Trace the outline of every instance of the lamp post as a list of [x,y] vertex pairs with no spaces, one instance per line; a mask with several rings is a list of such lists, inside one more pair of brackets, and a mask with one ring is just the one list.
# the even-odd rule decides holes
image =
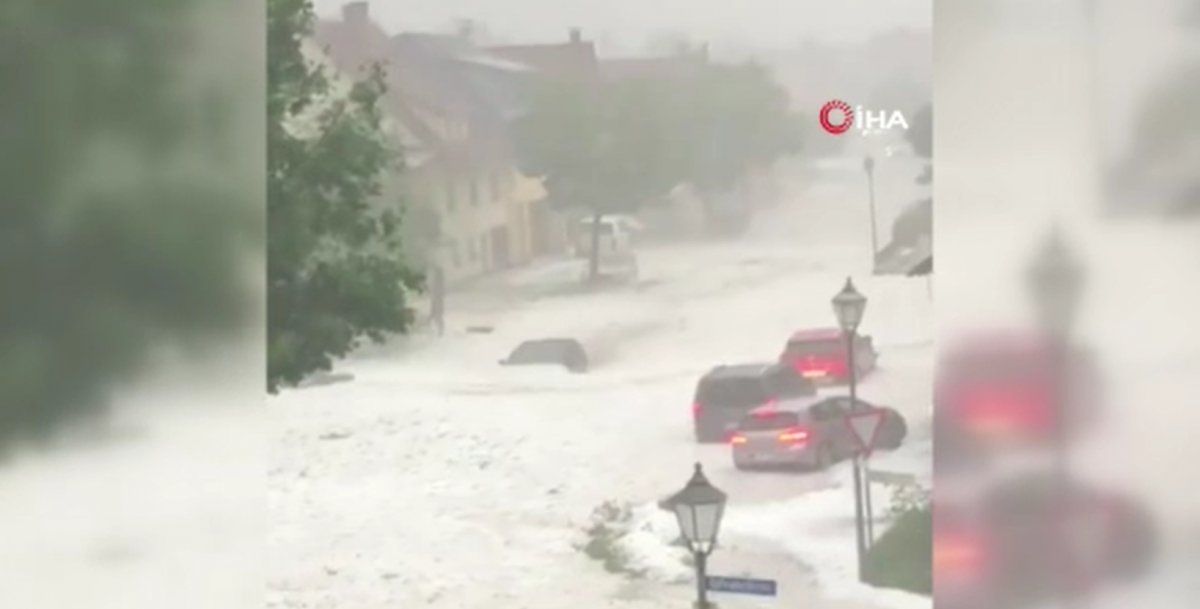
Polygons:
[[[847,358],[846,363],[848,375],[850,401],[852,405],[857,403],[857,370],[855,352],[856,333],[864,314],[867,302],[866,298],[854,288],[852,280],[848,277],[843,288],[832,300],[832,305],[845,339]],[[862,464],[862,457],[856,454],[853,465],[853,480],[855,496],[856,538],[858,580],[863,581],[867,548],[864,518],[864,496]]]
[[[1069,250],[1057,226],[1052,229],[1028,269],[1026,279],[1039,324],[1045,334],[1050,350],[1051,395],[1050,405],[1053,415],[1055,471],[1064,507],[1070,504],[1072,483],[1069,459],[1069,447],[1072,397],[1070,393],[1072,367],[1070,363],[1071,330],[1075,320],[1084,279],[1082,267]],[[1064,594],[1064,605],[1069,607],[1078,605],[1068,589]],[[1071,552],[1071,562],[1075,564],[1074,547],[1063,547],[1064,551]],[[1064,532],[1061,541],[1064,546],[1071,544]]]
[[879,251],[877,231],[874,179],[874,173],[875,161],[872,156],[868,155],[864,158],[863,167],[868,179],[869,208],[871,235],[872,262],[873,268]]
[[696,609],[710,609],[714,606],[707,601],[707,557],[711,554],[717,543],[717,537],[727,498],[726,494],[712,485],[703,474],[701,463],[696,463],[693,475],[683,489],[667,500],[667,506],[675,513],[682,536],[687,542],[694,559],[697,583],[697,596]]

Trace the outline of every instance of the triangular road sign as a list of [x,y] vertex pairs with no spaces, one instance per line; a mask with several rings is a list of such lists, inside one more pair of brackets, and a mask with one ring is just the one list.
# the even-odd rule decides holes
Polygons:
[[846,425],[864,457],[870,455],[874,448],[886,414],[885,410],[876,408],[869,410],[850,413],[845,416]]

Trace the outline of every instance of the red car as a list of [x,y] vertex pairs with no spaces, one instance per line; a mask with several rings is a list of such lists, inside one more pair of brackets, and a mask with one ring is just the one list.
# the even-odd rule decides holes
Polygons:
[[[816,382],[833,383],[846,383],[849,379],[849,369],[847,365],[847,342],[845,333],[839,328],[820,328],[798,331],[791,336],[780,359],[781,363],[791,367],[804,377]],[[854,346],[854,364],[856,368],[857,378],[861,378],[875,369],[878,357],[870,336],[857,335]]]
[[1001,484],[980,497],[974,505],[935,504],[933,558],[934,602],[941,609],[1015,609],[1053,600],[1065,594],[1076,595],[1121,582],[1127,582],[1144,574],[1157,555],[1158,537],[1148,511],[1127,496],[1073,482],[1066,483],[1052,475],[1036,475]]
[[936,371],[934,401],[938,429],[935,441],[948,457],[953,447],[984,446],[1028,446],[1057,440],[1059,409],[1067,414],[1067,433],[1078,431],[1080,423],[1094,418],[1098,378],[1092,362],[1081,350],[1073,349],[1058,357],[1053,343],[1043,337],[1010,333],[991,333],[971,336],[943,354]]

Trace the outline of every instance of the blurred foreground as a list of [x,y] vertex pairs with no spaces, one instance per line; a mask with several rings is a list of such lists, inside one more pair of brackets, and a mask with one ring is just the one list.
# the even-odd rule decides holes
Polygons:
[[1198,262],[1195,214],[1200,165],[1195,163],[1200,119],[1188,112],[1161,113],[1186,101],[1195,30],[1182,9],[1169,2],[947,3],[937,4],[935,36],[937,66],[936,173],[937,299],[941,360],[937,371],[935,455],[935,601],[940,608],[991,609],[1046,606],[1183,608],[1196,606],[1195,574],[1200,551],[1200,499],[1189,464],[1200,455],[1193,439],[1200,417],[1193,406],[1200,353],[1200,329],[1192,318],[1200,303],[1194,281]]
[[31,608],[249,607],[261,605],[261,575],[255,573],[257,548],[261,546],[261,429],[253,425],[252,407],[261,405],[263,369],[260,322],[262,203],[262,5],[256,3],[140,0],[109,2],[7,2],[0,20],[6,62],[0,76],[5,99],[0,136],[0,511],[0,606]]

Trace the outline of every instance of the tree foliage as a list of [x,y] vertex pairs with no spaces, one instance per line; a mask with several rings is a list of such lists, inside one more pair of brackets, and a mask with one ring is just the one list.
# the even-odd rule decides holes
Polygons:
[[732,65],[706,64],[698,69],[673,77],[622,80],[598,85],[549,81],[538,86],[530,112],[518,122],[516,130],[519,151],[527,172],[546,177],[551,196],[572,204],[608,212],[632,208],[682,182],[691,182],[703,188],[727,187],[751,167],[797,151],[800,146],[801,121],[789,110],[789,98],[764,67],[756,64]]
[[933,151],[932,128],[932,104],[925,104],[915,115],[905,135],[906,139],[912,147],[915,153],[926,158],[932,158]]
[[268,7],[268,377],[268,390],[297,383],[311,373],[330,369],[334,358],[348,354],[363,337],[377,342],[409,328],[414,317],[407,303],[408,294],[422,286],[423,276],[404,262],[398,214],[378,204],[383,176],[400,168],[383,130],[380,102],[385,90],[382,69],[377,66],[340,98],[325,72],[304,55],[302,43],[310,34],[314,19],[310,0],[269,0]]
[[113,3],[20,1],[4,5],[4,99],[0,124],[0,316],[0,452],[20,439],[42,438],[69,422],[105,413],[115,384],[137,381],[161,349],[191,348],[225,337],[245,319],[249,295],[241,276],[249,252],[261,243],[252,193],[261,185],[245,167],[254,161],[235,131],[232,107],[245,74],[236,68],[197,74],[215,52],[198,23],[195,11],[228,17],[229,4],[182,1],[129,0]]
[[799,117],[790,111],[788,93],[773,80],[766,67],[753,63],[737,65],[710,64],[680,82],[671,96],[673,123],[670,134],[678,156],[683,161],[678,177],[706,190],[721,190],[729,187],[754,166],[768,163],[780,157],[800,151],[802,124]]
[[543,176],[551,199],[563,205],[583,209],[595,215],[632,211],[687,181],[707,191],[729,188],[750,169],[800,149],[801,122],[790,112],[788,96],[763,67],[755,64],[723,65],[706,63],[659,78],[634,78],[601,83],[545,81],[536,86],[529,112],[514,125],[518,151],[526,174]]

